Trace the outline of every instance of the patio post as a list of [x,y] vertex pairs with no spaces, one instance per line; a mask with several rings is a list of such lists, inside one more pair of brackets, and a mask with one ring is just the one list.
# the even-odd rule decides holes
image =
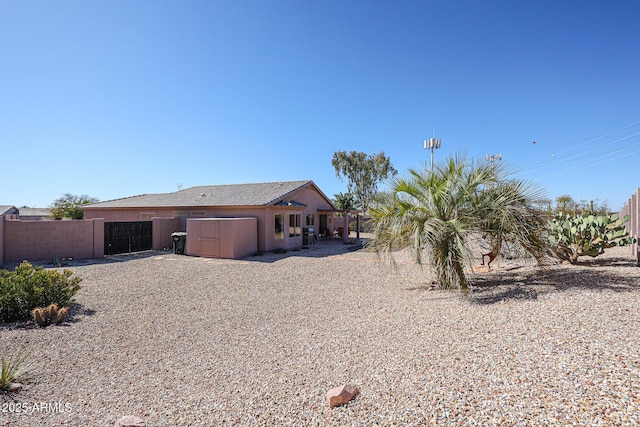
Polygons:
[[349,232],[348,228],[349,218],[349,211],[345,210],[344,213],[344,223],[343,240],[346,244],[349,240]]

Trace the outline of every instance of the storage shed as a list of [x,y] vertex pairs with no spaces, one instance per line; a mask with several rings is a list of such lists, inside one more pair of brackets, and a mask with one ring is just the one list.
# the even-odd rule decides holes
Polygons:
[[255,254],[258,249],[258,235],[257,218],[190,218],[186,220],[186,241],[185,254],[195,256],[214,258],[236,259]]

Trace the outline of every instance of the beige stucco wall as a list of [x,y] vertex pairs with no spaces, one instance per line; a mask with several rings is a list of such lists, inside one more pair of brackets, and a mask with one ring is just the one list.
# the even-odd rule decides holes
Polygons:
[[37,221],[22,221],[3,217],[3,256],[2,262],[7,263],[28,260],[32,261],[45,260],[53,258],[75,258],[82,259],[104,257],[104,221],[99,218],[87,220]]
[[172,248],[173,242],[171,235],[174,232],[185,231],[184,218],[179,217],[173,218],[164,218],[154,217],[152,220],[152,233],[153,250],[163,250],[167,248]]

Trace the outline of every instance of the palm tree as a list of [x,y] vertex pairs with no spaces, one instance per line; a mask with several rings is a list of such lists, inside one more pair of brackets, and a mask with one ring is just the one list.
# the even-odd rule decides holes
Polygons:
[[465,272],[471,265],[473,255],[470,245],[471,237],[481,236],[489,241],[493,247],[501,245],[503,241],[513,242],[515,247],[531,254],[541,266],[546,264],[547,213],[535,207],[534,201],[540,198],[542,193],[538,187],[527,182],[506,179],[508,167],[505,163],[492,165],[487,162],[475,163],[467,160],[465,154],[458,154],[437,165],[432,173],[409,169],[409,177],[390,180],[394,198],[391,204],[373,209],[371,213],[375,229],[375,236],[369,245],[380,254],[392,256],[393,251],[411,247],[416,262],[421,263],[425,256],[429,257],[436,277],[442,287],[459,289],[465,293],[470,290],[470,284]]
[[356,205],[356,201],[354,195],[350,193],[339,193],[334,195],[334,203],[338,209],[349,210],[354,209]]

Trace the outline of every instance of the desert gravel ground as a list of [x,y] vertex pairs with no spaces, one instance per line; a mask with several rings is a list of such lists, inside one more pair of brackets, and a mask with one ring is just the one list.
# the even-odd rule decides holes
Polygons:
[[[640,271],[627,248],[610,249],[605,255],[576,266],[561,264],[544,273],[520,260],[496,259],[492,271],[474,274],[474,292],[465,298],[452,291],[431,290],[429,269],[415,265],[406,254],[398,254],[395,270],[368,252],[337,243],[323,243],[305,250],[233,260],[208,259],[153,252],[111,257],[98,262],[74,262],[68,267],[84,279],[72,317],[60,326],[41,329],[22,324],[0,325],[0,356],[28,349],[37,364],[36,377],[18,394],[3,397],[0,426],[112,426],[122,415],[138,415],[150,426],[182,426],[291,425],[301,426],[476,425],[640,426]],[[361,393],[348,404],[331,410],[325,402],[325,391],[344,383],[356,385]]]

